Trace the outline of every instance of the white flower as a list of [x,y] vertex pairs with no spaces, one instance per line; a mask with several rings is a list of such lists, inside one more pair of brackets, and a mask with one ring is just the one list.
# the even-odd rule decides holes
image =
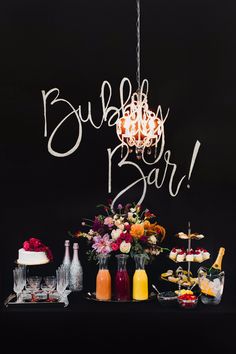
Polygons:
[[155,236],[153,235],[149,237],[148,240],[148,241],[150,244],[154,244],[154,246],[157,242],[157,240]]
[[128,220],[132,220],[133,218],[133,213],[132,212],[128,212]]
[[89,235],[91,234],[86,234],[88,235],[86,236],[89,241],[92,240],[93,236]]
[[132,216],[135,215],[131,212],[128,212],[128,217],[127,215],[128,220],[132,223],[135,223],[136,222],[136,218]]
[[123,231],[124,229],[124,225],[121,219],[119,219],[115,221],[115,226],[116,226]]
[[118,228],[119,229],[115,229],[111,232],[111,236],[113,240],[117,240],[120,235],[122,231],[122,230]]
[[91,228],[88,233],[91,237],[92,236],[94,235],[94,232]]
[[136,210],[136,208],[130,208],[130,210],[133,214]]
[[131,243],[127,243],[126,241],[122,241],[122,243],[120,245],[120,251],[123,253],[129,253],[131,247]]
[[118,227],[121,223],[122,222],[118,219],[116,220],[115,221],[115,226],[117,226]]
[[121,224],[117,227],[122,231],[123,231],[125,227],[124,224]]

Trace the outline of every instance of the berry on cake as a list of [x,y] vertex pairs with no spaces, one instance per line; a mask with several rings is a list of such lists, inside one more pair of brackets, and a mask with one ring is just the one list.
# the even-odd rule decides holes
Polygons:
[[18,258],[17,263],[23,265],[39,265],[48,263],[52,261],[53,260],[53,256],[51,250],[46,246],[40,240],[36,238],[30,238],[29,240],[24,242],[23,244],[23,248],[19,249],[18,254]]

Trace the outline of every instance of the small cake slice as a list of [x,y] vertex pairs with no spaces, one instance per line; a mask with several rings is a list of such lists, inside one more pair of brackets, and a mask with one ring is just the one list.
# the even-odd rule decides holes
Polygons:
[[195,262],[197,262],[201,263],[203,260],[203,258],[202,253],[200,249],[196,249],[198,250],[195,250],[194,259]]
[[179,252],[178,252],[176,260],[177,262],[181,262],[185,261],[186,253],[184,249],[183,249]]
[[174,261],[176,261],[177,255],[177,249],[175,248],[173,248],[170,253],[169,256],[170,259]]
[[194,260],[194,253],[192,249],[188,251],[187,250],[186,261],[193,262]]
[[205,249],[203,249],[202,252],[203,260],[206,260],[210,258],[210,253]]

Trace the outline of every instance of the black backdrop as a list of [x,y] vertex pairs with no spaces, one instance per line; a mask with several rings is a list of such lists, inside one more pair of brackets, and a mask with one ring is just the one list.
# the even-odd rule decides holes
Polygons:
[[[56,87],[60,89],[62,97],[68,100],[77,108],[80,104],[86,113],[87,102],[91,101],[93,118],[97,123],[102,117],[100,94],[102,80],[109,80],[113,89],[112,104],[119,105],[119,85],[122,77],[130,77],[135,89],[136,59],[136,5],[134,0],[126,1],[81,1],[15,1],[1,2],[1,126],[2,184],[1,202],[3,209],[2,215],[1,260],[2,264],[1,289],[2,298],[8,294],[12,287],[11,273],[18,250],[24,240],[32,236],[40,238],[52,248],[55,258],[51,271],[61,262],[67,231],[79,229],[83,217],[91,217],[97,213],[96,205],[113,197],[123,188],[138,176],[132,168],[117,166],[119,155],[114,158],[112,194],[107,194],[108,170],[107,148],[114,148],[118,143],[115,130],[104,125],[100,130],[95,130],[89,123],[83,124],[83,137],[79,148],[70,157],[60,158],[51,156],[47,150],[47,138],[43,137],[44,129],[43,106],[41,91]],[[235,21],[236,7],[234,1],[199,0],[159,1],[147,0],[141,2],[141,76],[150,80],[149,104],[154,110],[160,103],[164,111],[170,106],[170,114],[166,124],[166,149],[172,150],[172,158],[178,165],[177,177],[188,173],[193,147],[197,139],[202,143],[190,182],[192,188],[186,189],[186,182],[176,198],[169,196],[167,180],[159,191],[150,185],[143,205],[158,214],[159,222],[166,227],[168,235],[166,246],[174,246],[173,233],[187,230],[187,221],[191,219],[192,229],[207,235],[200,245],[209,249],[213,258],[222,244],[227,249],[223,267],[227,273],[226,290],[233,294],[235,290],[235,220],[233,210],[234,203],[233,194],[235,186],[234,144],[235,136],[235,65],[236,59],[235,42],[236,28]],[[54,147],[61,151],[72,146],[77,136],[75,120],[71,119],[57,137]],[[50,107],[48,127],[49,134],[68,110],[62,106],[54,110]],[[170,268],[170,263],[163,256],[154,263],[153,275],[157,282],[160,271]],[[121,201],[137,201],[142,187],[138,186]],[[85,259],[81,252],[82,263],[86,269]]]

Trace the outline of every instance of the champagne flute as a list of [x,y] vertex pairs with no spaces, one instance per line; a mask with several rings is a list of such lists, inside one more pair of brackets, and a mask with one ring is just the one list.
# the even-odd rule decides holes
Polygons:
[[59,294],[60,298],[62,297],[68,284],[67,280],[67,276],[65,267],[59,267],[56,271],[57,287],[57,291]]
[[15,268],[13,271],[13,280],[14,284],[13,289],[14,291],[17,295],[17,302],[19,302],[20,295],[25,285],[24,280],[24,276],[22,268],[18,267],[20,268]]

